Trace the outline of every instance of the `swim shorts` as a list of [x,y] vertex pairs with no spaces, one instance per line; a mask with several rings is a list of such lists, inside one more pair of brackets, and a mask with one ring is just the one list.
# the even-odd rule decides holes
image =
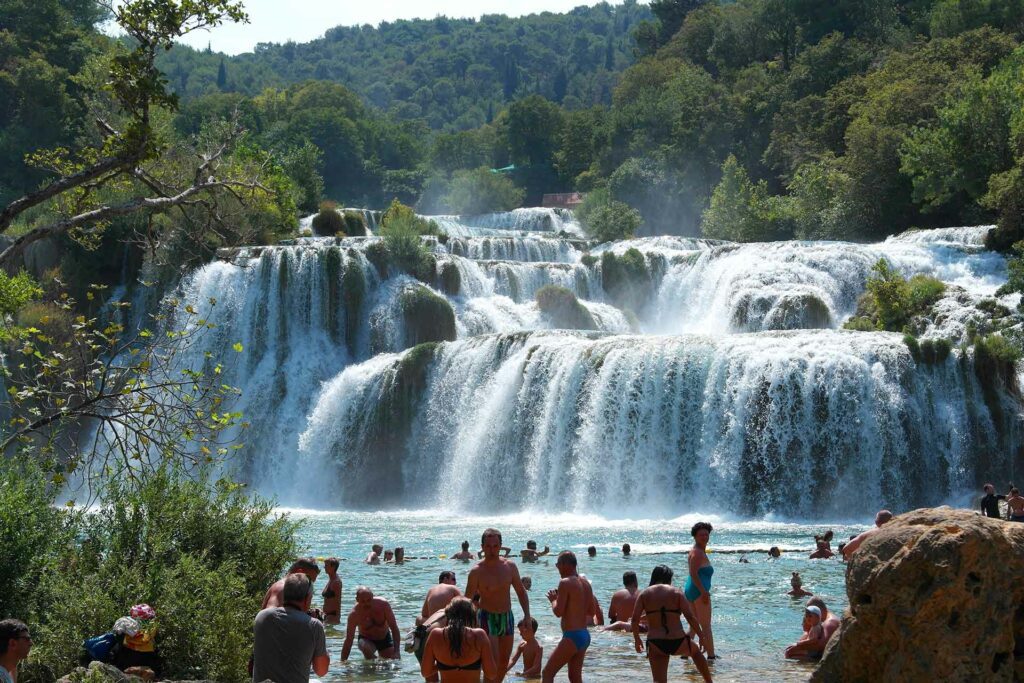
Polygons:
[[513,612],[509,611],[504,613],[491,613],[479,608],[478,615],[480,627],[490,636],[514,636],[515,622]]
[[383,652],[394,647],[392,637],[389,631],[384,639],[376,639],[364,638],[363,636],[359,636],[359,640],[366,640],[374,644],[378,652]]

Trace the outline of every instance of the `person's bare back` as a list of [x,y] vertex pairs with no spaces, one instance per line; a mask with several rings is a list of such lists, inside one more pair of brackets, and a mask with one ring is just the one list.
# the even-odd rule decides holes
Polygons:
[[587,628],[590,621],[590,613],[593,603],[592,589],[587,581],[576,575],[561,579],[557,591],[560,605],[563,595],[565,600],[565,606],[561,616],[560,624],[563,631],[570,631]]
[[424,620],[439,610],[443,609],[449,604],[451,600],[457,597],[461,597],[462,593],[457,586],[445,584],[439,584],[430,588],[425,598],[424,605],[420,615]]

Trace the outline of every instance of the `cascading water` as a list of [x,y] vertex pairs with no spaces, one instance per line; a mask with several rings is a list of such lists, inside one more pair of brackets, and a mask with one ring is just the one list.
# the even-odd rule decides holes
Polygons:
[[[423,282],[375,261],[369,249],[379,238],[298,240],[294,245],[240,250],[227,262],[214,262],[190,275],[181,294],[218,325],[216,337],[194,353],[224,353],[236,340],[244,343],[245,359],[226,379],[242,389],[249,447],[243,476],[285,504],[337,507],[448,507],[470,511],[546,510],[595,511],[615,515],[706,511],[815,516],[862,513],[885,503],[896,507],[939,502],[986,476],[1012,475],[1019,443],[1020,407],[1013,393],[981,386],[971,355],[958,350],[938,364],[915,363],[900,335],[837,330],[853,312],[875,262],[883,256],[904,275],[926,272],[954,286],[940,305],[949,309],[927,334],[962,333],[980,300],[990,298],[1006,277],[1005,260],[980,246],[986,227],[904,234],[876,245],[802,241],[743,245],[704,240],[658,237],[598,246],[554,235],[575,222],[568,213],[537,209],[470,219],[435,217],[449,237],[428,240],[436,255],[436,276]],[[547,284],[569,290],[555,312],[534,300]],[[425,338],[453,340],[408,348]]]

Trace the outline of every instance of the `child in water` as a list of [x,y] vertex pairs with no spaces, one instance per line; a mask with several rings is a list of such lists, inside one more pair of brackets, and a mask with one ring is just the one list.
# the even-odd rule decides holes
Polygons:
[[536,633],[538,626],[536,619],[531,618],[528,623],[525,619],[518,622],[518,627],[522,640],[507,666],[506,675],[511,672],[519,658],[523,656],[523,670],[514,674],[515,676],[527,678],[535,678],[541,676],[541,670],[543,649],[536,637]]
[[797,598],[812,596],[813,593],[806,591],[802,588],[802,580],[799,572],[793,570],[791,580],[791,585],[792,589],[787,593],[792,597]]

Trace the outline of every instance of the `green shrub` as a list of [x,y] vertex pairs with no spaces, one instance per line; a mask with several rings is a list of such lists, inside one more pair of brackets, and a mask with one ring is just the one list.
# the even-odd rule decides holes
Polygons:
[[486,166],[477,169],[457,171],[450,182],[444,201],[451,212],[458,214],[478,214],[511,210],[520,207],[526,191],[517,187],[513,181],[504,175],[491,172]]
[[980,357],[998,364],[1014,364],[1021,359],[1021,350],[1005,337],[999,334],[991,334],[975,340],[975,347],[976,357]]
[[439,278],[441,289],[447,294],[451,296],[457,296],[461,288],[461,275],[455,263],[451,261],[446,261],[440,268]]
[[421,285],[404,288],[399,297],[399,305],[403,318],[406,341],[405,346],[410,347],[429,342],[454,341],[456,337],[456,324],[454,311],[447,300]]
[[592,268],[598,263],[598,258],[594,255],[589,253],[585,253],[581,258],[581,264],[588,268]]
[[540,288],[535,295],[535,299],[539,308],[556,327],[566,329],[594,330],[598,329],[596,324],[591,314],[578,300],[574,293],[566,288],[555,285],[547,285]]
[[436,222],[418,216],[412,208],[403,204],[395,199],[381,216],[379,233],[385,236],[391,232],[410,233],[420,235],[439,236],[443,234]]
[[387,277],[390,258],[389,252],[387,246],[384,241],[377,241],[368,245],[364,251],[364,255],[374,266],[378,272],[379,276],[383,278]]
[[642,221],[640,213],[623,202],[612,200],[607,189],[600,189],[588,194],[577,209],[576,214],[587,233],[590,237],[601,242],[628,239],[633,238]]
[[368,232],[368,227],[363,214],[357,211],[353,211],[349,210],[344,212],[343,217],[345,226],[344,231],[347,236],[354,237],[366,236]]
[[946,285],[932,276],[917,273],[908,281],[893,268],[886,259],[880,259],[872,267],[872,275],[867,281],[865,293],[859,298],[856,315],[843,326],[847,329],[903,331],[914,316],[927,314],[931,308],[945,293]]
[[909,307],[912,314],[919,314],[924,312],[945,295],[946,286],[943,282],[931,276],[923,274],[914,274],[908,282],[909,290]]
[[48,603],[39,621],[38,644],[33,656],[57,672],[72,669],[82,639],[105,631],[135,603],[146,602],[156,608],[159,628],[157,640],[168,678],[209,678],[227,683],[245,682],[245,663],[251,648],[251,628],[245,628],[259,608],[263,594],[295,554],[295,524],[274,514],[271,503],[250,497],[241,487],[197,473],[193,476],[164,467],[140,481],[118,480],[109,482],[95,513],[81,517],[77,532],[82,541],[62,553],[60,569],[46,574],[36,588]]
[[643,307],[651,291],[652,278],[644,255],[637,249],[631,248],[619,256],[608,250],[602,253],[601,262],[602,285],[604,290],[615,304],[621,308],[627,308],[637,311]]
[[874,321],[869,316],[858,316],[854,315],[843,324],[844,329],[856,331],[878,331]]
[[345,219],[339,211],[336,203],[332,201],[325,201],[321,203],[319,212],[313,217],[312,224],[312,228],[315,235],[320,236],[334,236],[340,232],[345,233]]

